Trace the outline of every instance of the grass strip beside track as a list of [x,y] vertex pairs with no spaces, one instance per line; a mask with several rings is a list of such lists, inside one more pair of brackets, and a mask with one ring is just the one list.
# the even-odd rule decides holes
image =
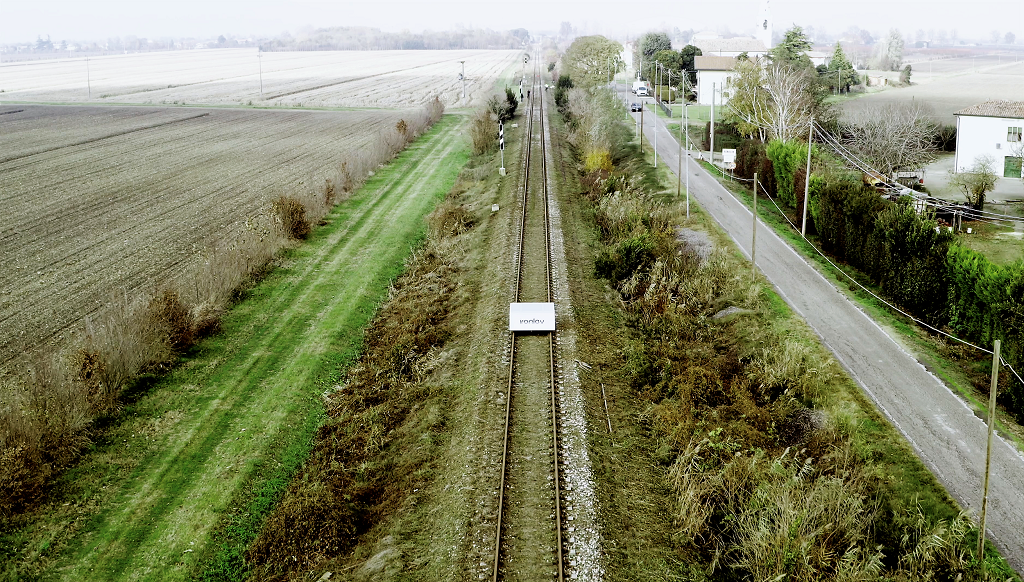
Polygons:
[[[71,539],[51,573],[63,579],[146,580],[189,579],[211,565],[222,574],[241,566],[238,558],[306,453],[322,409],[320,394],[337,382],[359,351],[362,332],[410,251],[423,236],[423,218],[450,189],[467,156],[459,119],[449,115],[327,217],[328,224],[315,232],[309,243],[293,251],[276,271],[225,318],[223,334],[201,346],[196,355],[128,407],[124,416],[131,418],[91,455],[97,459],[69,474],[69,480],[90,472],[102,473],[104,460],[126,467],[104,485],[117,493],[104,496],[91,520]],[[146,438],[146,446],[138,458],[125,458],[119,448],[136,446],[129,441]]]

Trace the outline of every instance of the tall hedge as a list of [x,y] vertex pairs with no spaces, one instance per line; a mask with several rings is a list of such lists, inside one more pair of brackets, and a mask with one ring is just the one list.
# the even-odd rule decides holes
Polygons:
[[811,207],[814,223],[824,249],[868,274],[891,299],[933,325],[943,325],[948,317],[946,305],[949,283],[945,262],[948,249],[953,240],[953,235],[937,226],[934,221],[920,217],[909,203],[892,203],[883,198],[873,189],[848,176],[815,184],[816,197]]
[[[991,347],[995,339],[1002,339],[1002,355],[1020,374],[1024,375],[1024,293],[1024,260],[1005,266],[995,265],[980,253],[954,245],[949,248],[946,259],[949,281],[948,297],[949,327],[958,335],[985,347]],[[1008,376],[1002,385],[1000,401],[1024,423],[1024,387],[1014,378]]]
[[791,208],[796,208],[797,200],[794,189],[795,176],[798,170],[805,165],[807,154],[807,144],[800,142],[786,142],[778,140],[774,140],[768,144],[765,151],[772,164],[774,172],[778,194],[783,204]]
[[767,155],[765,144],[755,139],[746,139],[737,145],[736,167],[733,174],[747,180],[753,179],[755,172],[758,176],[758,181],[767,192],[774,197],[777,193],[775,174],[772,162]]
[[[811,181],[812,200],[810,208],[823,249],[864,272],[881,288],[885,296],[910,313],[936,327],[946,326],[956,336],[987,348],[998,338],[1003,342],[1003,357],[1024,376],[1024,260],[1008,266],[994,265],[981,254],[956,245],[954,235],[931,220],[918,214],[909,202],[889,202],[872,188],[862,184],[853,172],[824,178],[814,175]],[[1020,421],[1024,422],[1024,385],[1007,374],[1002,384],[1000,400]]]

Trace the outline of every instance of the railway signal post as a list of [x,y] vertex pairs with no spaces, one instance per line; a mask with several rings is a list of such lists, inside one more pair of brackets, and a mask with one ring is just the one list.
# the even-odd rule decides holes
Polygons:
[[503,127],[503,123],[499,120],[499,148],[501,155],[501,166],[499,170],[499,174],[503,176],[506,175],[506,170],[504,166],[504,146]]

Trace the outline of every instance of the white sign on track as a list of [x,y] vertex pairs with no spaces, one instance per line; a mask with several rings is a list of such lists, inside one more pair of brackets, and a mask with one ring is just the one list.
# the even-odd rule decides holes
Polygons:
[[509,310],[509,331],[555,331],[555,314],[554,303],[546,303],[511,303]]

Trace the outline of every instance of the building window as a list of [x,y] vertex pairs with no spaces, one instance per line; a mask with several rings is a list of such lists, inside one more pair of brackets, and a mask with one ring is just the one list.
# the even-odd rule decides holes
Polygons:
[[1007,140],[1009,142],[1022,142],[1022,127],[1008,127]]

